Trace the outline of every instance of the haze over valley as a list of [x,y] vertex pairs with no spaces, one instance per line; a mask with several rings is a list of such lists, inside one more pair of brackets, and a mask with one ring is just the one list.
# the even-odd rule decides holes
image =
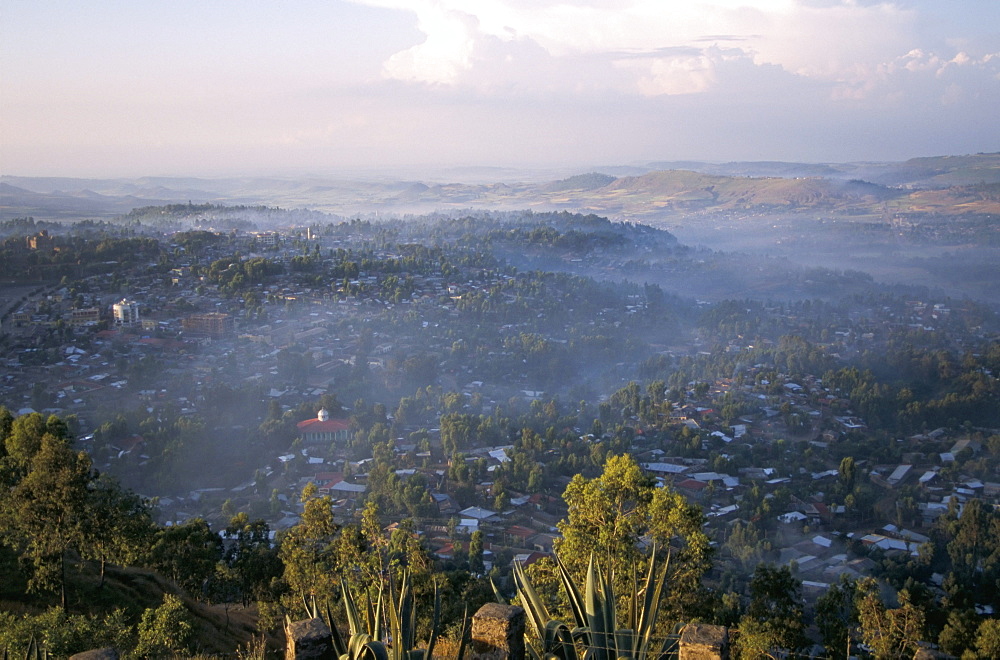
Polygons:
[[1000,189],[1000,2],[911,0],[532,0],[292,0],[282,3],[4,1],[0,36],[0,646],[5,657],[243,657],[315,657],[456,660],[466,657],[657,660],[668,658],[1000,658]]
[[[58,220],[76,218],[109,219],[141,206],[184,203],[261,206],[322,211],[338,218],[392,216],[472,210],[512,211],[523,210],[593,213],[618,221],[639,223],[672,232],[684,245],[760,258],[774,258],[793,264],[862,271],[882,282],[929,287],[957,297],[967,296],[997,302],[997,228],[993,219],[1000,211],[1000,157],[996,153],[919,159],[896,163],[823,164],[756,162],[717,164],[692,162],[656,163],[572,174],[551,180],[560,173],[507,171],[502,181],[461,183],[499,172],[448,171],[424,180],[376,178],[283,178],[200,179],[192,178],[95,179],[0,177],[3,193],[0,216]],[[748,292],[781,297],[783,293],[767,284],[727,282],[723,288],[647,275],[668,288],[708,298],[730,297]],[[254,225],[262,230],[274,224],[266,219]],[[464,176],[457,182],[442,177]]]

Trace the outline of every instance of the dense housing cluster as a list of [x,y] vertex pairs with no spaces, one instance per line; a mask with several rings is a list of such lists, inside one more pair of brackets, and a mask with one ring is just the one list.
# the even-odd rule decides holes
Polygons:
[[[873,577],[900,594],[879,602],[884,612],[921,618],[898,645],[937,640],[957,651],[974,648],[983,621],[993,621],[1000,584],[1000,352],[995,314],[972,302],[883,287],[858,274],[816,269],[790,273],[811,294],[779,299],[704,300],[689,285],[691,274],[739,271],[732,258],[687,250],[664,231],[572,214],[483,214],[389,220],[337,220],[286,227],[278,210],[266,209],[267,225],[254,224],[264,210],[179,206],[137,216],[157,221],[42,228],[27,220],[6,224],[5,255],[23,267],[21,281],[3,288],[0,401],[10,413],[2,432],[12,493],[33,474],[40,446],[69,464],[68,448],[87,451],[87,466],[75,462],[82,483],[103,472],[135,492],[149,521],[129,553],[107,551],[100,541],[66,532],[59,557],[153,567],[197,600],[257,604],[261,629],[273,629],[311,593],[337,601],[341,577],[360,589],[406,567],[426,597],[435,578],[454,596],[447,621],[493,597],[488,578],[510,593],[513,562],[544,576],[556,552],[581,573],[590,552],[605,553],[607,562],[641,561],[654,546],[679,558],[663,621],[710,620],[744,630],[744,645],[827,650],[861,624],[852,602],[874,598]],[[781,630],[760,630],[763,598],[783,599],[792,614]],[[24,588],[65,586],[49,569],[55,555],[39,553]],[[14,538],[24,528],[7,501],[4,538],[23,557],[32,551]],[[602,514],[613,510],[607,497],[639,513],[624,531]]]

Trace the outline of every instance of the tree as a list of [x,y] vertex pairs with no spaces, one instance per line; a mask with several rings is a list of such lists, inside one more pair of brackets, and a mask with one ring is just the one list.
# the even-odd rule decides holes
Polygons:
[[155,609],[150,608],[145,611],[138,626],[138,643],[134,654],[139,657],[162,657],[193,652],[193,626],[188,612],[179,598],[171,594],[164,594],[163,603]]
[[771,546],[755,523],[751,522],[744,525],[737,521],[733,524],[726,542],[725,547],[738,562],[747,570],[752,566],[756,566],[763,558],[765,553],[771,550]]
[[947,552],[952,562],[952,566],[958,581],[971,597],[979,596],[985,600],[998,598],[998,586],[1000,586],[1000,514],[983,505],[982,501],[974,498],[965,503],[960,517],[949,525],[952,538],[947,544]]
[[206,583],[216,573],[216,565],[222,557],[223,547],[221,539],[209,526],[205,520],[195,517],[184,524],[163,528],[158,531],[150,553],[150,566],[171,579],[189,593],[195,595],[201,594]]
[[978,618],[974,610],[954,610],[949,612],[947,621],[938,638],[938,643],[944,652],[957,657],[961,657],[965,650],[973,647],[976,642]]
[[101,475],[91,482],[88,492],[88,520],[84,530],[83,557],[100,561],[101,567],[101,587],[104,583],[105,565],[108,560],[121,565],[126,565],[143,560],[148,553],[155,533],[148,502],[132,492],[121,488],[117,481],[105,475]]
[[983,621],[978,628],[975,645],[980,658],[996,658],[1000,657],[1000,619],[988,619]]
[[801,599],[801,583],[793,577],[788,566],[777,568],[767,565],[759,565],[755,571],[750,586],[751,598],[746,612],[740,620],[737,642],[741,658],[757,658],[770,656],[773,650],[784,649],[794,650],[805,646],[803,611]]
[[334,521],[330,496],[317,496],[317,488],[310,482],[303,490],[302,497],[304,508],[300,522],[289,529],[281,540],[279,555],[284,565],[283,577],[291,591],[291,598],[287,603],[289,607],[297,606],[313,596],[320,602],[333,602],[336,589],[334,570],[336,558],[334,540],[339,528]]
[[[8,439],[7,448],[15,447],[12,456],[26,467],[24,476],[6,493],[0,494],[0,541],[18,551],[22,560],[30,564],[33,571],[28,584],[29,590],[36,591],[57,587],[60,591],[63,608],[68,604],[65,583],[65,562],[67,551],[83,547],[88,513],[88,486],[91,476],[91,463],[85,452],[73,453],[67,441],[48,432],[42,432],[35,453],[30,452],[35,443],[23,433],[23,427],[41,420],[30,414],[29,420],[18,429],[20,417],[14,421],[14,430]],[[22,437],[13,443],[8,442],[20,433]]]
[[46,431],[45,423],[40,413],[31,413],[15,417],[11,423],[10,428],[5,434],[3,439],[6,454],[12,467],[19,470],[23,475],[31,459],[38,451],[41,445],[42,438]]
[[831,585],[827,592],[816,601],[816,621],[821,633],[823,644],[829,653],[835,653],[842,649],[848,648],[850,632],[857,620],[857,609],[855,603],[856,586],[854,581],[842,576],[840,583]]
[[859,623],[861,627],[862,641],[871,649],[877,658],[900,658],[913,656],[923,635],[925,617],[923,611],[912,603],[908,592],[904,590],[899,592],[900,607],[892,609],[886,607],[880,593],[878,584],[874,578],[862,578],[857,584],[857,603]]
[[702,511],[670,488],[656,487],[654,479],[646,475],[630,455],[608,457],[601,475],[590,480],[577,473],[562,495],[568,506],[567,518],[557,524],[564,537],[557,541],[556,550],[569,569],[578,576],[583,575],[592,555],[622,584],[617,593],[627,593],[624,583],[634,566],[644,564],[646,558],[640,549],[640,540],[648,536],[662,552],[672,552],[667,602],[673,610],[669,614],[677,616],[688,614],[707,599],[700,598],[700,579],[710,566],[711,551],[708,538],[702,530],[704,519]]
[[14,417],[12,413],[5,406],[0,406],[0,466],[3,465],[8,454],[6,444],[13,427]]
[[225,560],[227,566],[232,570],[242,603],[246,606],[252,601],[264,599],[272,579],[282,575],[283,568],[276,549],[271,546],[269,526],[262,518],[251,522],[247,514],[241,512],[232,518],[226,530],[227,537],[234,541],[226,551]]
[[847,456],[842,459],[838,469],[839,477],[845,493],[849,493],[853,491],[856,477],[856,465],[853,457]]
[[0,612],[0,647],[11,657],[34,657],[28,651],[33,644],[40,646],[51,657],[64,657],[97,647],[113,646],[119,649],[130,649],[134,647],[134,627],[124,609],[115,609],[102,616],[70,614],[60,607],[53,607],[36,615],[26,614],[18,617],[9,612]]
[[481,575],[485,572],[485,568],[483,558],[484,549],[483,534],[482,530],[477,530],[472,533],[469,548],[469,568],[470,572],[477,575]]

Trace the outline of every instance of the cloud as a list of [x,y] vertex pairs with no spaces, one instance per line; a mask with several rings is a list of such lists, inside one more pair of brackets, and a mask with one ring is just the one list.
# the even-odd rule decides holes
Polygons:
[[[437,83],[454,83],[479,64],[473,56],[475,43],[489,37],[504,42],[529,39],[552,56],[558,58],[626,52],[647,53],[673,47],[738,46],[759,64],[775,64],[797,75],[838,79],[877,65],[911,49],[905,45],[912,29],[913,13],[890,4],[861,5],[851,0],[816,6],[790,0],[696,0],[684,3],[667,3],[660,0],[549,2],[526,2],[515,0],[483,0],[474,4],[458,0],[357,0],[368,4],[413,12],[425,40],[390,57],[383,70],[389,78]],[[648,93],[650,85],[673,90],[674,84],[660,85],[655,81],[677,81],[679,71],[690,70],[691,82],[680,87],[704,88],[707,62],[672,58],[651,60],[649,70],[631,81],[637,90]],[[635,64],[618,67],[624,72],[635,72]]]
[[881,105],[909,103],[917,99],[923,104],[937,104],[951,106],[982,102],[986,97],[997,98],[1000,94],[1000,53],[988,53],[980,57],[975,57],[963,51],[947,56],[917,48],[864,72],[852,79],[846,78],[833,87],[832,97],[836,100],[865,101]]
[[606,97],[645,99],[701,96],[712,93],[769,104],[792,101],[860,105],[875,109],[927,102],[954,107],[980,102],[984,95],[995,96],[1000,74],[1000,57],[963,50],[970,40],[927,30],[928,16],[919,3],[902,0],[695,0],[674,4],[659,0],[423,0],[353,0],[360,3],[411,12],[424,39],[395,53],[383,63],[382,74],[387,80],[428,85],[439,93],[448,88],[506,103],[562,93],[602,104]]
[[650,97],[665,95],[677,95],[694,94],[706,91],[716,83],[716,72],[717,58],[709,53],[697,53],[662,56],[625,58],[614,61],[617,67],[631,72],[635,77],[635,84],[640,94]]
[[474,45],[475,20],[472,16],[448,7],[444,3],[430,2],[415,3],[419,30],[427,36],[423,42],[392,55],[384,64],[383,70],[386,76],[393,79],[431,83],[451,83],[463,72],[472,66],[471,57]]

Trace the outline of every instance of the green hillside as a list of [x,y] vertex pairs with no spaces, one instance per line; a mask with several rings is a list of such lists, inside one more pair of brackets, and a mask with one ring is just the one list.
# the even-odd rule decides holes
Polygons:
[[[160,607],[166,594],[178,597],[183,604],[193,628],[193,646],[202,653],[232,653],[234,649],[244,647],[258,635],[256,607],[244,608],[237,605],[209,605],[189,597],[177,586],[154,571],[129,567],[107,566],[103,585],[98,564],[91,562],[82,562],[67,571],[67,583],[69,598],[67,614],[71,617],[85,616],[99,621],[119,610],[123,613],[120,621],[134,627],[145,611]],[[47,639],[43,622],[55,620],[59,599],[55,594],[27,595],[25,578],[18,568],[17,561],[8,550],[0,547],[0,611],[17,617],[30,616],[36,623],[34,630],[38,641]],[[67,642],[71,652],[89,650],[91,641],[108,643],[110,639],[87,640],[85,633],[80,640]],[[0,649],[4,644],[6,633],[18,639],[17,630],[9,629],[0,634]],[[280,648],[281,641],[272,637],[267,640],[272,648]],[[22,620],[11,624],[11,628],[31,625]],[[112,640],[116,631],[107,629],[107,633]],[[16,641],[10,652],[19,651]]]

